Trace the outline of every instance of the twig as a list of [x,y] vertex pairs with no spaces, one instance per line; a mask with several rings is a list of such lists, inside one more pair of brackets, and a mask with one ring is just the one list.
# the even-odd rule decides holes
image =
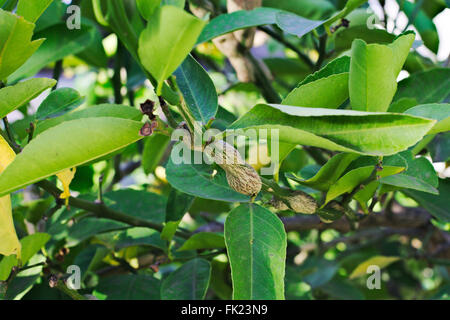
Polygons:
[[117,47],[116,56],[115,54],[114,61],[114,73],[112,78],[112,82],[114,94],[114,100],[115,104],[122,104],[123,102],[123,97],[121,92],[122,86],[121,72],[122,64],[122,56],[123,46],[121,42],[119,40]]
[[[63,69],[63,60],[61,59],[57,61],[56,60],[55,65],[53,70],[53,74],[52,78],[58,82],[62,73]],[[51,90],[53,91],[57,89],[57,83]]]
[[158,97],[160,104],[161,110],[162,110],[167,120],[169,125],[173,128],[177,128],[178,124],[171,112],[168,105],[164,99],[164,98],[160,96]]
[[257,28],[270,36],[275,40],[282,44],[296,53],[300,59],[306,63],[311,69],[315,69],[315,65],[308,56],[299,49],[293,44],[288,41],[281,35],[267,27],[263,26],[260,26]]
[[69,289],[65,283],[61,280],[53,278],[57,276],[52,275],[49,281],[49,285],[51,288],[55,288],[67,295],[74,300],[86,300],[88,299],[84,296],[80,294],[75,290]]
[[3,121],[4,125],[8,140],[12,145],[14,151],[19,150],[20,153],[21,149],[21,148],[15,141],[13,132],[9,124],[7,117],[5,116],[3,119]]
[[[97,203],[77,198],[71,197],[69,199],[69,204],[74,207],[93,213],[95,216],[109,219],[126,223],[132,226],[145,227],[153,229],[161,232],[164,227],[162,224],[154,223],[150,221],[139,218],[134,217],[108,207],[101,203]],[[62,191],[58,188],[54,184],[47,180],[43,180],[43,181],[36,183],[36,185],[46,191],[54,197],[58,199]],[[184,232],[178,231],[177,230],[176,235],[185,239],[189,238],[192,234]]]
[[30,143],[33,138],[35,129],[35,124],[32,122],[30,122],[29,128],[26,130],[28,134],[28,143]]

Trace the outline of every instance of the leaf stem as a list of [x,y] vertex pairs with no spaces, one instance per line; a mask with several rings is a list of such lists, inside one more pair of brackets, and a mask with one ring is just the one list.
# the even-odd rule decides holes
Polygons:
[[308,65],[311,69],[315,69],[315,65],[308,56],[299,49],[293,44],[286,40],[282,35],[267,27],[263,26],[260,26],[257,28],[270,36],[275,40],[282,44],[296,53],[300,59]]

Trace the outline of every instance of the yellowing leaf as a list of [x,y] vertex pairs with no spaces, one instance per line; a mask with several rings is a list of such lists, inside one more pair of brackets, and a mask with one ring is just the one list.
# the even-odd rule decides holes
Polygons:
[[[20,258],[21,252],[21,246],[15,231],[13,222],[10,195],[5,196],[0,198],[0,254],[7,256],[15,254]],[[3,137],[0,134],[0,173],[14,160],[15,154]]]
[[64,191],[63,192],[60,196],[61,199],[65,199],[65,204],[67,207],[69,203],[70,193],[70,187],[69,189],[70,184],[74,177],[76,172],[76,168],[70,168],[72,169],[67,169],[56,174],[57,178],[62,182]]
[[386,267],[392,263],[399,260],[401,258],[397,257],[377,256],[375,256],[365,261],[360,264],[355,268],[350,276],[350,279],[358,278],[359,277],[367,274],[367,271],[370,266],[376,266],[380,268],[380,269]]

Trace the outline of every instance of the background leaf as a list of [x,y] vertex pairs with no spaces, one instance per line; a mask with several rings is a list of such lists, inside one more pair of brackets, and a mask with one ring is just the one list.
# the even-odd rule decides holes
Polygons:
[[210,21],[205,27],[198,38],[197,43],[198,44],[211,40],[221,35],[241,29],[263,25],[272,24],[276,24],[276,14],[280,12],[280,10],[272,8],[266,8],[262,7],[251,10],[242,10],[227,14],[221,14]]
[[27,20],[33,23],[39,18],[46,9],[52,2],[54,0],[19,0],[17,8],[17,13],[18,15],[23,17]]
[[83,99],[79,93],[75,90],[71,88],[59,88],[58,90],[52,91],[40,105],[36,113],[36,119],[42,120],[51,116],[55,116],[62,112],[67,112],[77,107],[83,103]]
[[324,23],[324,21],[320,21],[311,20],[304,18],[292,13],[286,12],[280,12],[276,14],[276,22],[278,26],[284,31],[291,34],[295,35],[300,38],[304,35],[308,33],[318,27]]
[[402,192],[414,199],[430,213],[435,217],[441,221],[445,223],[450,223],[450,212],[448,209],[448,196],[450,193],[450,179],[439,179],[439,195],[436,195],[411,189],[406,189],[402,190]]
[[418,72],[413,74],[399,82],[398,86],[398,90],[394,100],[397,101],[402,98],[416,98],[417,104],[438,103],[444,102],[450,95],[450,68],[434,68],[434,69]]
[[96,32],[95,27],[82,24],[81,29],[77,30],[69,30],[65,23],[61,23],[39,32],[34,35],[34,38],[39,37],[45,38],[45,41],[33,55],[29,60],[7,78],[9,82],[15,82],[21,79],[33,76],[43,68],[49,64],[57,61],[69,55],[80,53],[90,45],[95,38]]
[[[107,300],[160,300],[160,281],[152,276],[143,274],[136,275],[119,275],[103,278],[95,290],[106,296]],[[128,288],[125,291],[124,288]]]
[[367,274],[367,270],[369,266],[373,265],[377,266],[381,269],[382,268],[384,268],[400,259],[399,257],[375,256],[365,261],[357,266],[353,271],[350,276],[350,280]]
[[298,178],[296,175],[290,174],[285,175],[289,178],[303,185],[319,190],[323,191],[327,191],[338,179],[344,172],[350,163],[360,156],[359,155],[350,153],[340,153],[331,158],[319,171],[314,177],[307,179]]
[[200,300],[204,299],[209,284],[211,273],[211,267],[209,262],[203,259],[196,258],[184,264],[178,269],[170,274],[163,282],[161,286],[161,298],[164,300]]
[[418,116],[430,119],[433,119],[438,121],[432,129],[427,134],[434,134],[442,132],[450,131],[450,104],[426,104],[424,105],[419,105],[411,108],[404,112],[407,114]]
[[190,237],[178,250],[179,251],[195,250],[202,249],[218,249],[225,248],[224,236],[220,234],[208,232],[199,232]]

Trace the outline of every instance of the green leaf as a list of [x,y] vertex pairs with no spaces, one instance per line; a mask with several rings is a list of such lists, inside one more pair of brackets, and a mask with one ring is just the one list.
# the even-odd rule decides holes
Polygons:
[[304,262],[298,269],[290,269],[289,271],[299,274],[304,282],[308,283],[312,288],[316,288],[321,286],[327,283],[334,277],[340,267],[334,262],[321,258],[311,257]]
[[254,204],[242,204],[230,212],[225,223],[225,240],[231,268],[233,287],[233,300],[261,300],[284,299],[284,284],[286,249],[286,235],[283,224],[275,214],[264,208]]
[[178,250],[179,251],[195,250],[202,249],[218,249],[225,248],[225,244],[224,237],[222,234],[213,233],[209,232],[199,232],[190,237]]
[[388,110],[388,112],[401,113],[403,113],[414,106],[418,105],[416,99],[412,98],[400,98],[400,99],[396,101],[391,104]]
[[[364,166],[359,168],[352,170],[347,173],[335,183],[331,186],[326,196],[325,204],[345,193],[349,193],[364,182],[365,180],[369,178],[372,173],[374,169],[374,166]],[[377,173],[378,176],[383,177],[394,175],[405,170],[405,167],[383,165],[383,169]]]
[[[229,129],[279,129],[280,142],[315,146],[332,150],[371,155],[390,155],[400,152],[417,143],[430,129],[436,121],[406,115],[386,113],[374,113],[344,110],[293,107],[293,106],[259,104],[231,125]],[[268,137],[272,133],[268,130]]]
[[[414,21],[409,21],[415,26],[421,37],[426,47],[427,47],[436,54],[439,48],[439,38],[436,27],[432,19],[429,18],[426,14],[421,8],[417,8],[418,4],[414,4],[410,2],[406,1],[402,1],[400,7],[410,19],[412,15],[415,15]],[[423,1],[426,2],[431,2],[429,1]]]
[[96,30],[93,26],[82,24],[81,29],[77,30],[69,30],[64,22],[34,34],[34,38],[40,37],[45,38],[45,41],[33,55],[30,59],[12,74],[8,79],[9,82],[15,82],[21,79],[33,76],[49,64],[64,58],[67,56],[76,54],[81,52],[85,49],[95,40]]
[[351,106],[355,110],[378,112],[384,112],[388,109],[397,89],[397,77],[402,68],[415,37],[411,32],[398,37],[391,45],[367,44],[362,40],[354,40],[352,48],[352,55],[350,68],[349,87]]
[[362,25],[353,26],[351,21],[349,28],[340,29],[336,32],[334,37],[335,49],[338,53],[339,52],[345,51],[350,49],[354,40],[356,39],[360,39],[364,41],[368,44],[374,43],[385,44],[391,43],[395,39],[395,35],[391,34],[384,30],[380,29],[368,29],[366,24]]
[[419,204],[435,217],[439,220],[445,223],[450,223],[450,212],[448,209],[448,197],[450,193],[450,179],[439,179],[439,195],[435,195],[428,193],[415,190],[409,189],[402,190],[403,193],[417,201]]
[[45,39],[42,39],[31,41],[33,34],[34,24],[25,20],[24,18],[0,9],[0,24],[2,27],[0,30],[0,81],[5,82],[8,76],[27,61],[39,47]]
[[[169,161],[166,168],[167,181],[175,188],[182,192],[195,196],[207,199],[235,202],[245,202],[250,200],[250,198],[231,189],[228,184],[225,172],[219,167],[214,167],[204,163],[200,164],[195,164],[193,160],[195,159],[195,154],[201,158],[202,154],[193,152],[191,157],[192,161],[186,161],[185,163],[175,164],[173,160],[178,157],[177,150],[173,148]],[[214,170],[218,173],[214,175]]]
[[304,35],[315,29],[324,23],[326,21],[315,20],[311,20],[301,17],[298,15],[288,12],[280,12],[276,14],[276,22],[278,26],[284,31],[291,34],[298,36],[300,39]]
[[[134,246],[147,246],[155,248],[162,250],[166,250],[166,243],[162,240],[159,232],[148,228],[140,227],[136,227],[134,228],[130,228],[126,230],[118,232],[113,232],[114,246],[116,250],[118,250]],[[101,236],[98,238],[102,238]]]
[[99,284],[96,288],[95,291],[105,295],[107,300],[160,300],[160,281],[152,276],[144,274],[139,274],[135,275],[117,275],[110,277],[101,277]]
[[450,68],[436,68],[420,72],[415,73],[399,82],[398,89],[395,99],[395,102],[402,98],[415,98],[418,104],[437,103],[444,102],[450,95]]
[[82,104],[84,99],[75,89],[69,88],[61,88],[54,91],[52,91],[40,105],[36,113],[36,119],[41,120],[47,118],[56,116],[62,112],[67,112],[77,107]]
[[161,0],[137,0],[136,2],[138,9],[140,13],[144,19],[149,20],[154,11],[160,6],[161,2]]
[[323,67],[323,68],[316,72],[307,76],[298,86],[299,87],[306,84],[337,74],[348,73],[350,69],[350,64],[351,60],[349,56],[343,56],[333,60]]
[[185,214],[189,209],[193,203],[195,198],[185,193],[183,193],[173,188],[170,193],[166,208],[166,222],[171,221],[178,221],[182,219]]
[[170,192],[166,208],[166,222],[163,230],[161,234],[161,238],[167,241],[171,241],[176,232],[177,228],[183,217],[192,205],[195,199],[195,197],[179,191],[173,188]]
[[300,1],[284,0],[263,0],[263,7],[269,7],[276,8],[285,10],[313,20],[322,19],[329,16],[336,11],[336,10],[333,4],[326,0],[304,0]]
[[54,0],[19,0],[17,8],[17,15],[24,17],[27,20],[33,23],[38,19],[52,2]]
[[178,7],[182,9],[186,6],[185,5],[186,0],[162,0],[161,5],[170,5]]
[[348,87],[349,73],[340,73],[305,84],[291,91],[287,97],[282,102],[282,104],[294,106],[305,107],[330,108],[335,109],[348,99]]
[[210,288],[215,292],[220,299],[227,300],[231,300],[232,294],[232,290],[231,285],[229,282],[229,265],[225,255],[222,254],[215,257],[211,262],[212,271],[211,274]]
[[[38,265],[38,266],[27,269],[18,273],[8,284],[8,289],[4,298],[6,300],[19,300],[23,298],[33,287],[40,277],[42,273],[43,267],[42,265]],[[45,257],[41,255],[35,255],[30,261],[30,265],[40,264],[45,262]]]
[[427,134],[434,134],[442,132],[450,131],[450,104],[425,104],[423,105],[419,105],[409,109],[404,113],[408,114],[436,120],[438,121],[432,129]]
[[364,300],[364,296],[357,286],[350,281],[340,278],[336,277],[330,281],[326,284],[320,287],[320,290],[324,292],[329,295],[332,299],[345,300]]
[[286,177],[295,181],[303,185],[319,190],[323,191],[327,191],[339,178],[343,174],[345,170],[350,164],[352,162],[360,156],[358,154],[348,153],[340,153],[331,158],[319,171],[315,176],[309,179],[303,179],[293,174],[287,173]]
[[105,51],[103,44],[103,39],[102,35],[94,22],[83,18],[81,28],[92,27],[93,38],[87,47],[82,51],[76,54],[76,56],[84,61],[88,64],[94,67],[101,68],[108,68],[108,58]]
[[[22,249],[21,260],[21,265],[25,266],[36,253],[38,253],[41,248],[50,240],[51,236],[46,233],[35,233],[22,238],[20,241]],[[5,257],[0,261],[0,281],[4,281],[8,279],[13,267],[19,265],[19,262],[15,255],[12,255]]]
[[67,6],[64,2],[60,1],[53,1],[36,22],[36,26],[34,31],[35,33],[43,30],[51,26],[53,26],[61,22],[65,14],[66,14]]
[[56,84],[56,80],[45,78],[36,78],[24,81],[17,84],[0,89],[0,118],[4,117],[11,112],[19,108],[38,96],[44,91],[52,87]]
[[143,190],[123,189],[105,193],[103,196],[104,200],[108,207],[125,213],[128,215],[155,223],[161,223],[165,221],[165,211],[167,200],[164,196]]
[[142,166],[144,170],[145,174],[149,174],[153,173],[156,168],[160,163],[170,143],[170,137],[162,134],[154,133],[145,139],[144,148],[142,158]]
[[18,263],[17,259],[15,255],[11,255],[9,256],[5,256],[1,259],[0,264],[0,281],[6,281],[11,273],[13,267],[15,267]]
[[69,247],[73,247],[90,238],[109,231],[117,230],[121,230],[130,226],[125,223],[111,220],[104,218],[84,218],[77,222],[69,229],[69,233],[66,239],[66,245]]
[[141,62],[148,71],[154,76],[158,83],[157,94],[161,95],[163,81],[169,77],[183,61],[192,49],[205,24],[205,22],[187,13],[183,10],[173,6],[163,6],[155,11],[148,23],[147,27],[141,34],[139,40],[139,47],[138,51]]
[[354,10],[363,4],[367,2],[367,0],[348,0],[345,6],[342,10],[338,12],[330,18],[325,22],[325,26],[328,32],[328,28],[335,22],[345,17]]
[[211,118],[214,118],[218,109],[218,99],[215,87],[207,72],[203,68],[190,54],[174,73],[178,85],[188,107],[195,119],[203,124],[207,124]]
[[434,162],[445,162],[450,160],[450,132],[447,132],[436,135],[432,141],[428,144],[427,148],[429,151]]
[[353,279],[366,275],[367,273],[368,268],[373,265],[378,267],[381,268],[379,269],[384,268],[397,261],[401,258],[397,257],[377,256],[376,256],[375,256],[363,262],[356,267],[353,271],[350,276],[350,279]]
[[33,234],[25,237],[21,239],[22,251],[21,261],[24,266],[50,239],[50,235],[46,233],[35,233]]
[[242,10],[227,14],[221,14],[210,21],[204,28],[197,41],[198,44],[211,40],[221,35],[241,29],[253,27],[261,25],[274,24],[276,23],[276,15],[282,10],[271,8],[266,8],[262,7],[251,10]]
[[120,149],[142,138],[139,133],[142,123],[135,121],[109,117],[101,117],[97,118],[89,118],[69,121],[49,129],[32,140],[6,169],[0,176],[0,196],[7,194],[53,175],[65,169],[75,167]]
[[438,177],[431,162],[424,157],[417,158],[413,158],[411,153],[409,151],[402,154],[408,162],[407,170],[404,173],[393,176],[381,178],[380,182],[397,187],[417,190],[434,194],[438,194],[437,185],[438,187]]
[[204,300],[209,284],[211,273],[211,267],[209,262],[203,259],[196,258],[184,264],[178,269],[170,274],[162,283],[161,288],[161,300]]
[[350,57],[344,56],[334,60],[328,64],[323,68],[315,73],[308,76],[298,85],[296,89],[292,90],[282,102],[282,104],[287,105],[304,107],[327,108],[337,109],[349,96],[348,91],[348,83],[350,63]]
[[120,118],[124,119],[140,121],[142,118],[142,113],[135,109],[128,106],[123,105],[107,104],[101,104],[90,107],[81,109],[82,110],[77,109],[72,112],[63,115],[55,118],[47,119],[43,121],[38,122],[35,132],[35,134],[39,134],[49,129],[65,122],[74,120],[90,118],[101,117],[105,117]]

